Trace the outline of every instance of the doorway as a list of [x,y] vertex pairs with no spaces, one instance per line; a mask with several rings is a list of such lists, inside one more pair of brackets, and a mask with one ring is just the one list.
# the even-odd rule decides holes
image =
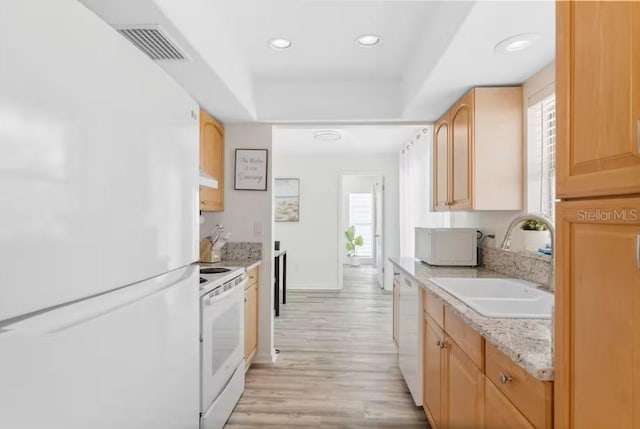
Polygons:
[[[385,256],[384,243],[384,175],[373,172],[351,172],[340,174],[339,199],[339,229],[338,233],[339,253],[338,266],[340,289],[344,283],[344,276],[347,266],[349,272],[360,269],[374,274],[375,282],[380,288],[384,290],[384,260]],[[352,250],[347,249],[347,240],[345,234],[348,228],[353,228],[355,237],[359,238],[357,248]],[[349,254],[355,252],[356,262]]]

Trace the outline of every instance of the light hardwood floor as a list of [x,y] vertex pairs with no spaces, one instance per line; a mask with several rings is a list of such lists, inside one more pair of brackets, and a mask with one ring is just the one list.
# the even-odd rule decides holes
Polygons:
[[229,429],[250,428],[428,428],[428,424],[421,408],[415,407],[397,366],[397,357],[392,341],[392,295],[381,291],[375,282],[375,272],[369,267],[345,268],[344,290],[324,292],[288,291],[287,304],[281,307],[280,317],[275,321],[275,345],[281,352],[275,365],[255,365],[246,373],[246,387],[242,397],[225,427]]

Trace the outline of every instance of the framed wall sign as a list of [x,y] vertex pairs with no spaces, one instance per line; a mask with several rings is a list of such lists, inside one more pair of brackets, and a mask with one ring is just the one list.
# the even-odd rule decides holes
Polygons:
[[234,190],[250,190],[267,191],[267,185],[268,149],[235,149],[235,169]]
[[276,222],[299,222],[300,196],[300,190],[299,179],[295,178],[276,178],[274,184],[274,216]]

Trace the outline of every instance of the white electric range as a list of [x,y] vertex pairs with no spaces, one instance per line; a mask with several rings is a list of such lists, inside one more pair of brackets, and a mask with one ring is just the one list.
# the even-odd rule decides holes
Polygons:
[[218,267],[202,264],[200,270],[200,371],[201,375],[200,404],[200,429],[222,429],[225,423],[242,394],[244,386],[244,286],[247,280],[244,268],[234,267]]

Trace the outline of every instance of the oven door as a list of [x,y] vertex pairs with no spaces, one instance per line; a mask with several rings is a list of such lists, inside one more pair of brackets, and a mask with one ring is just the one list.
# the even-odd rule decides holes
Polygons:
[[234,372],[243,361],[244,349],[244,290],[245,280],[235,287],[215,297],[205,295],[200,299],[201,312],[201,412],[205,412],[209,405],[214,401],[230,380]]

